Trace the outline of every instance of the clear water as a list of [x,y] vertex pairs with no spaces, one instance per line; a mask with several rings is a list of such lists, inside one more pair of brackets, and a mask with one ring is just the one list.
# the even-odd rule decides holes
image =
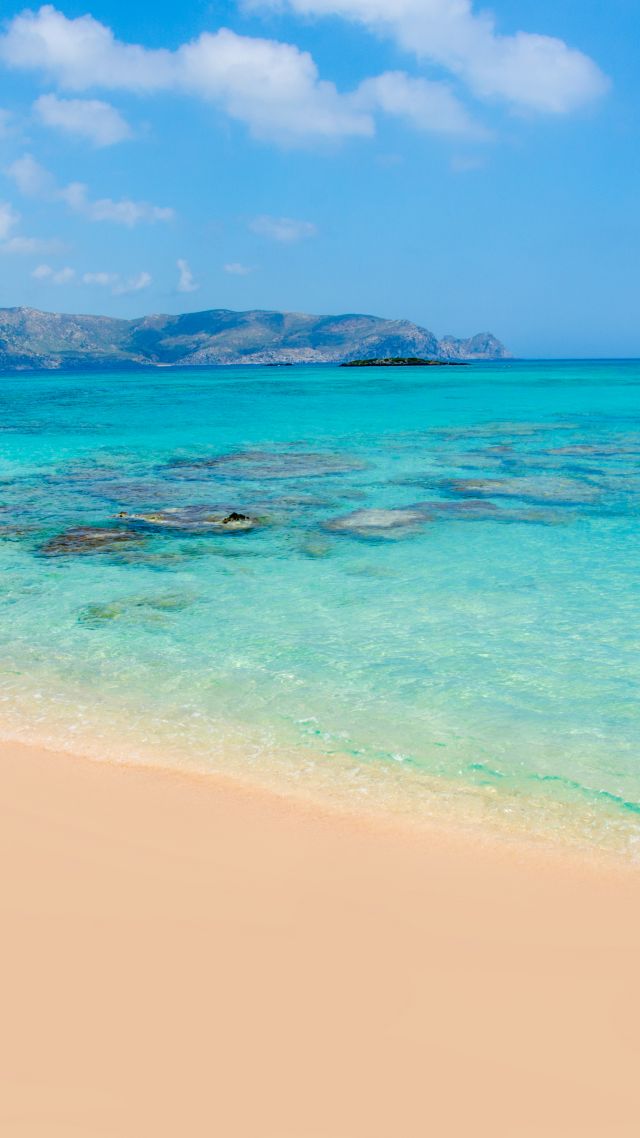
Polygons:
[[[6,738],[31,739],[106,757],[198,765],[260,782],[416,814],[441,814],[633,852],[640,836],[640,524],[640,363],[489,363],[440,370],[224,369],[107,374],[26,374],[0,377],[0,730]],[[196,506],[219,517],[234,509],[261,520],[253,530],[208,530],[199,515],[188,529],[115,517]],[[132,539],[87,549],[86,537],[59,538],[80,525],[129,529]]]

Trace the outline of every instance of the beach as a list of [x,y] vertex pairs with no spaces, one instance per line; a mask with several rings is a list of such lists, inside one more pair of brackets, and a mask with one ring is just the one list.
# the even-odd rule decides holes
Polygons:
[[618,861],[569,855],[545,846],[482,841],[472,835],[336,813],[239,787],[230,780],[105,763],[4,743],[0,749],[3,942],[0,1129],[9,1138],[224,1134],[225,1138],[362,1138],[487,1135],[515,1138],[623,1138],[637,1133],[639,1041],[640,873]]

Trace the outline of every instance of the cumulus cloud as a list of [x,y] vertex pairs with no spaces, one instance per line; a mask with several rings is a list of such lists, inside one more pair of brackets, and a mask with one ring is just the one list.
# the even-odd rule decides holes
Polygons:
[[7,172],[23,195],[30,197],[65,203],[71,211],[96,222],[107,221],[132,228],[140,222],[167,222],[173,219],[174,211],[167,207],[160,207],[146,202],[127,199],[114,200],[110,198],[90,199],[87,184],[76,182],[60,188],[51,174],[30,155],[25,155],[8,166]]
[[96,147],[106,147],[130,138],[133,134],[128,124],[118,111],[108,103],[99,100],[67,99],[60,98],[54,94],[47,94],[38,98],[34,104],[34,112],[41,122],[45,125],[81,139],[86,139]]
[[317,67],[311,55],[292,45],[271,40],[244,37],[224,28],[215,34],[205,33],[197,40],[182,47],[177,52],[181,86],[195,94],[222,105],[229,115],[248,124],[253,134],[259,137],[290,141],[306,137],[329,138],[353,135],[371,136],[374,132],[374,124],[370,115],[356,106],[348,95],[340,94],[334,84],[320,79]]
[[[449,84],[396,71],[366,79],[358,89],[344,92],[321,77],[313,57],[293,44],[238,34],[227,28],[205,33],[173,50],[148,48],[118,40],[110,28],[89,14],[70,19],[50,4],[35,10],[27,10],[9,20],[0,41],[0,60],[10,67],[38,72],[72,94],[97,89],[145,94],[172,91],[203,99],[247,126],[253,136],[290,146],[354,136],[369,137],[375,133],[377,113],[397,115],[418,130],[453,135],[482,135]],[[441,67],[480,100],[505,102],[512,110],[558,114],[572,112],[604,93],[609,83],[593,59],[558,38],[530,32],[501,33],[492,14],[477,9],[472,0],[244,0],[245,6],[270,9],[284,6],[301,15],[343,17],[389,39],[424,65]],[[54,125],[104,146],[128,136],[129,127],[113,107],[100,101],[42,95],[36,110]]]
[[76,275],[75,270],[68,266],[58,270],[54,270],[49,264],[39,264],[32,272],[32,277],[37,280],[47,280],[56,285],[62,285],[67,284],[74,280]]
[[353,103],[352,97],[340,93],[333,83],[321,79],[312,56],[291,44],[239,35],[226,28],[204,34],[172,51],[119,42],[109,28],[88,14],[72,20],[49,4],[36,11],[28,10],[13,18],[0,40],[0,58],[10,67],[40,71],[69,91],[82,91],[97,88],[145,93],[175,90],[212,102],[232,117],[245,123],[255,136],[289,142],[311,137],[333,138],[351,135],[372,135],[375,129],[370,115]]
[[249,228],[255,233],[259,235],[281,243],[293,243],[317,235],[317,227],[313,222],[293,219],[288,217],[275,217],[267,215],[261,215],[249,221]]
[[[559,38],[520,31],[510,34],[498,33],[495,17],[489,11],[478,11],[470,0],[381,0],[284,0],[285,5],[301,15],[338,16],[363,25],[371,31],[392,39],[399,47],[423,60],[442,66],[465,83],[476,97],[489,100],[500,99],[517,109],[559,114],[571,112],[603,94],[609,83],[594,61]],[[283,0],[245,0],[248,8],[281,8]]]
[[382,74],[364,81],[358,89],[357,98],[360,104],[404,119],[414,127],[420,130],[449,135],[463,135],[480,139],[487,136],[487,132],[477,125],[446,83],[411,77],[404,72],[395,71]]
[[179,278],[177,288],[180,293],[190,293],[198,290],[200,286],[195,280],[192,272],[188,263],[185,259],[178,259],[177,263],[177,267],[179,271]]
[[224,265],[224,270],[227,274],[239,276],[244,276],[248,275],[253,271],[251,267],[245,265],[239,262],[232,262]]

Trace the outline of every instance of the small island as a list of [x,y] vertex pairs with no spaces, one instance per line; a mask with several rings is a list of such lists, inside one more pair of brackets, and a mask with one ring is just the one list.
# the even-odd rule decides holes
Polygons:
[[386,358],[376,358],[360,359],[344,362],[339,366],[344,367],[372,367],[376,366],[411,367],[444,366],[467,366],[467,361],[454,360],[427,359],[416,357],[388,357]]

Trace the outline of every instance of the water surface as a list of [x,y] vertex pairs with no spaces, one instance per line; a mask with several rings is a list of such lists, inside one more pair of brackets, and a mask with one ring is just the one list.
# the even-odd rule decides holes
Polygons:
[[[640,832],[639,640],[640,365],[633,362],[488,364],[440,371],[241,368],[105,374],[26,374],[0,377],[1,728],[6,737],[31,739],[98,755],[201,765],[263,782],[406,811],[437,813],[633,852]],[[256,521],[245,528],[219,524],[234,511]]]

